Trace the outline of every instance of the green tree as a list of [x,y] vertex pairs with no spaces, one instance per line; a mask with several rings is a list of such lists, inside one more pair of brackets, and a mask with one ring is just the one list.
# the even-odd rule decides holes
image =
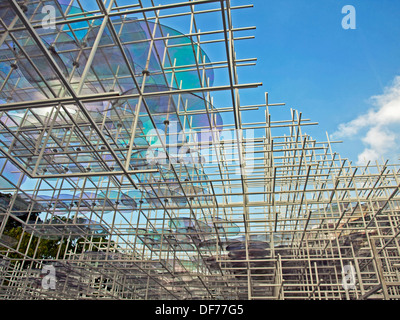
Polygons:
[[[42,259],[52,259],[63,258],[65,252],[71,252],[69,251],[80,253],[89,249],[89,245],[83,238],[73,239],[66,237],[59,239],[50,239],[40,238],[34,235],[32,235],[23,230],[22,224],[17,220],[10,218],[8,220],[3,233],[6,236],[11,238],[15,244],[11,246],[17,251],[9,251],[7,257],[13,262],[23,259],[25,257],[41,260]],[[108,241],[105,236],[100,236],[93,239],[95,243],[102,243],[106,244]],[[64,217],[60,218],[58,217],[53,219],[61,220],[66,223],[70,223],[73,220]],[[31,214],[29,217],[29,221],[36,221],[38,214]],[[18,217],[22,220],[27,222],[28,216],[28,212],[25,214]],[[27,260],[23,262],[23,268],[29,266],[30,262],[28,258]],[[0,244],[0,251],[6,252],[8,249]],[[96,251],[98,250],[95,246],[91,251]],[[50,221],[46,221],[47,224]]]

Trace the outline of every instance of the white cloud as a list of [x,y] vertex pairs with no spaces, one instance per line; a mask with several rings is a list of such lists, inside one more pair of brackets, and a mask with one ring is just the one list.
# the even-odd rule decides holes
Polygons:
[[400,148],[396,141],[400,141],[400,130],[395,129],[396,125],[400,125],[400,76],[396,76],[391,86],[387,87],[382,95],[375,96],[371,97],[371,102],[374,107],[349,122],[340,124],[337,131],[330,136],[334,139],[354,137],[358,135],[366,148],[358,155],[358,160],[357,164],[362,165],[369,161],[373,161],[389,155],[395,152],[399,153]]

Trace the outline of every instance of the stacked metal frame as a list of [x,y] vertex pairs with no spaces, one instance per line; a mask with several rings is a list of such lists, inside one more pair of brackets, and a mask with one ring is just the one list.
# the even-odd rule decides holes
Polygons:
[[[303,126],[315,125],[293,109],[288,120],[274,120],[269,110],[283,105],[266,102],[255,105],[240,105],[239,90],[260,87],[260,83],[239,84],[238,69],[254,65],[255,58],[236,59],[235,42],[253,38],[237,35],[254,27],[233,27],[232,11],[248,9],[251,5],[232,6],[229,0],[193,0],[170,4],[153,0],[115,1],[46,0],[21,1],[0,0],[0,295],[1,299],[349,299],[396,299],[400,298],[399,195],[399,172],[397,167],[386,163],[357,167],[332,151],[330,140],[319,142],[303,132]],[[222,61],[210,61],[205,46],[215,47]],[[222,95],[225,106],[215,106],[213,97]],[[253,123],[243,119],[260,119]],[[221,26],[209,31],[211,25]]]

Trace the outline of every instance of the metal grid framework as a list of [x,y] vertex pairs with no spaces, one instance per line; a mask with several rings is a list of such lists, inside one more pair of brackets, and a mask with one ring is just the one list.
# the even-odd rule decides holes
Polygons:
[[[333,152],[330,141],[317,142],[305,133],[304,126],[316,125],[293,109],[288,120],[272,120],[270,110],[284,105],[268,103],[268,93],[259,105],[241,105],[239,90],[259,87],[260,83],[240,84],[237,69],[254,66],[254,58],[236,59],[235,43],[253,38],[242,34],[254,27],[234,28],[232,21],[232,11],[249,9],[252,5],[233,6],[229,0],[202,0],[177,2],[94,0],[91,11],[84,11],[82,1],[31,1],[1,0],[0,5],[0,101],[0,192],[0,299],[360,299],[396,299],[400,298],[399,195],[399,172],[397,167],[386,163],[357,167]],[[55,271],[55,287],[44,286],[50,275],[44,272],[50,265]],[[220,61],[210,61],[203,48],[219,50]],[[55,17],[53,28],[44,23],[49,12],[45,5],[54,9]],[[213,97],[222,96],[225,106],[213,106]],[[213,85],[214,74],[218,81],[225,81],[225,85]],[[179,31],[169,28],[169,24],[180,25]],[[210,31],[209,24],[221,26]]]

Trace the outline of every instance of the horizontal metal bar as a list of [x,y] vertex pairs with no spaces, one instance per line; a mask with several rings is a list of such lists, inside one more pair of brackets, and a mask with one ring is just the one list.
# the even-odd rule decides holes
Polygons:
[[[26,101],[11,103],[0,104],[0,111],[18,110],[28,108],[38,108],[52,106],[60,104],[75,104],[75,99],[71,97],[63,97],[61,98],[54,98],[43,100],[34,100]],[[77,98],[84,103],[88,103],[113,99],[117,99],[121,96],[119,92],[110,92],[108,93],[103,93],[87,95],[78,96]]]

